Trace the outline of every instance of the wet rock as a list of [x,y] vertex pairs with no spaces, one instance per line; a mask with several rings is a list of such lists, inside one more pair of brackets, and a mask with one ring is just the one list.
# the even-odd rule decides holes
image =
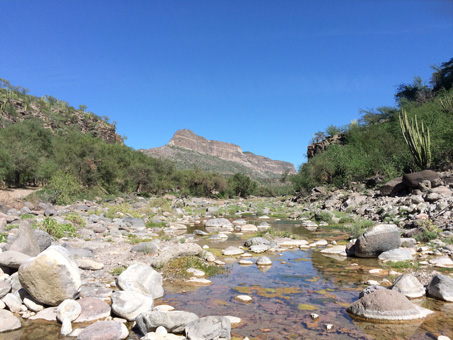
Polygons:
[[10,331],[21,328],[21,324],[20,320],[9,311],[2,309],[0,309],[0,333]]
[[229,319],[225,317],[219,316],[206,316],[208,317],[203,317],[191,322],[185,327],[185,331],[186,337],[190,340],[200,340],[223,339],[231,339],[231,324]]
[[406,296],[394,290],[382,289],[366,295],[348,307],[347,312],[358,317],[372,321],[396,321],[401,322],[422,319],[434,312],[418,306],[409,301]]
[[100,321],[86,327],[77,337],[77,340],[95,340],[99,339],[106,340],[119,340],[128,338],[129,333],[126,326],[123,323],[115,321]]
[[382,252],[378,257],[379,260],[388,261],[395,261],[393,262],[402,261],[411,261],[413,258],[412,254],[408,249],[402,248],[396,248],[398,249],[393,249],[388,251]]
[[400,247],[400,239],[399,230],[396,225],[390,224],[379,224],[369,229],[361,236],[357,240],[354,246],[355,256],[360,257],[377,257],[383,252],[390,250],[395,249]]
[[104,319],[110,316],[111,312],[111,307],[104,301],[96,298],[89,297],[77,300],[81,307],[81,312],[79,316],[73,322],[79,323],[96,321],[97,320]]
[[251,302],[253,300],[252,297],[251,297],[247,295],[238,295],[234,298],[242,302]]
[[65,318],[69,320],[71,322],[77,319],[80,315],[82,311],[82,308],[80,304],[76,301],[71,299],[67,299],[62,302],[57,308],[57,312],[56,316],[58,321],[62,322]]
[[136,292],[145,295],[150,296],[155,299],[163,296],[164,292],[162,284],[162,276],[156,271],[148,265],[140,264],[133,264],[120,274],[117,280],[117,284],[122,290],[127,291]]
[[440,274],[436,274],[432,279],[427,288],[428,295],[434,298],[445,301],[449,302],[453,302],[453,279],[448,276]]
[[411,274],[403,274],[396,279],[390,289],[397,291],[403,294],[409,298],[417,298],[421,297],[425,295],[425,289],[418,279]]
[[24,289],[37,301],[45,305],[56,306],[66,299],[73,299],[79,296],[81,285],[81,278],[78,266],[74,259],[67,250],[59,246],[51,246],[36,257],[30,259],[20,266],[18,274],[20,282]]
[[112,294],[112,311],[117,315],[129,321],[135,320],[137,316],[141,313],[147,312],[151,311],[154,305],[154,301],[152,297],[141,294],[135,292],[117,291]]
[[266,256],[262,256],[257,259],[256,264],[259,266],[263,266],[272,265],[272,261],[267,257]]
[[136,319],[136,323],[138,328],[143,335],[149,332],[154,331],[160,326],[162,326],[166,328],[168,332],[175,333],[182,333],[187,324],[192,321],[199,319],[197,315],[193,313],[182,311],[172,311],[168,312],[162,311],[150,311],[152,312],[143,313],[139,314]]

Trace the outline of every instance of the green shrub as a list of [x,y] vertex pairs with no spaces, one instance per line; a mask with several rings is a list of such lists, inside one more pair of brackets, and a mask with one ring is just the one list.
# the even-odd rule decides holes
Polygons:
[[24,215],[23,213],[20,217],[21,220],[27,219],[31,219],[35,218],[35,215],[26,213]]
[[351,225],[348,229],[352,236],[356,238],[362,235],[364,232],[375,224],[376,223],[370,220],[361,220],[363,221],[358,221],[351,224]]
[[81,187],[76,178],[71,174],[59,171],[53,175],[49,182],[48,189],[53,190],[54,194],[54,200],[56,204],[62,205],[66,205],[72,203],[76,198],[80,196],[81,192]]
[[8,233],[6,232],[4,233],[0,233],[0,243],[6,243],[8,238]]
[[63,237],[68,236],[74,237],[76,234],[76,228],[71,224],[70,223],[66,224],[61,224],[57,222],[54,218],[48,217],[47,217],[40,223],[39,227],[43,230],[50,234],[53,238],[59,239]]
[[78,214],[74,212],[72,212],[64,216],[66,220],[72,222],[72,223],[77,225],[79,228],[83,228],[86,226],[86,222],[85,219]]

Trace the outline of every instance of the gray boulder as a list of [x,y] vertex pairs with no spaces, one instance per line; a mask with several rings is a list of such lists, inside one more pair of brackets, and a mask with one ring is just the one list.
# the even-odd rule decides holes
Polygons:
[[394,290],[382,289],[366,295],[348,307],[347,311],[351,314],[365,320],[384,322],[402,322],[422,319],[434,312],[416,305],[409,301],[406,296]]
[[427,288],[428,295],[434,298],[445,301],[449,302],[453,302],[453,279],[448,276],[440,274],[436,274],[432,279]]
[[388,196],[395,195],[403,191],[407,190],[407,186],[402,182],[402,178],[401,177],[390,180],[386,183],[380,187],[380,195],[384,196]]
[[182,333],[184,330],[187,324],[199,318],[196,314],[184,311],[172,311],[168,312],[162,311],[150,311],[152,312],[142,313],[135,319],[138,328],[142,334],[146,334],[149,332],[155,331],[157,327],[162,326],[166,328],[168,332],[175,333]]
[[186,337],[190,340],[210,340],[231,339],[231,323],[229,319],[225,317],[219,316],[207,316],[193,321],[187,324],[185,328]]
[[150,296],[155,299],[163,296],[164,292],[162,282],[162,276],[150,266],[143,264],[133,264],[120,274],[117,279],[117,283],[120,288],[125,291],[136,292],[148,296]]
[[37,301],[45,305],[56,306],[66,299],[76,299],[79,295],[81,284],[81,277],[79,269],[76,262],[65,248],[58,246],[52,246],[35,257],[30,259],[20,266],[18,273],[20,282],[23,288]]
[[95,340],[99,339],[106,340],[117,340],[126,339],[129,334],[127,327],[123,323],[116,321],[100,321],[86,327],[77,337],[77,340]]
[[390,250],[395,249],[400,247],[400,237],[399,230],[396,225],[390,224],[379,224],[369,229],[361,236],[357,239],[354,246],[354,250],[355,256],[360,257],[377,257],[383,252]]
[[441,179],[438,173],[434,171],[430,170],[424,170],[422,171],[408,174],[404,174],[403,179],[403,183],[409,187],[415,189],[421,189],[422,191],[426,188],[423,183],[425,181],[429,181],[430,185],[430,189],[441,185]]
[[214,219],[210,219],[205,222],[205,227],[209,228],[210,227],[218,228],[226,230],[233,230],[233,225],[228,219],[224,218],[212,218]]
[[34,232],[40,251],[41,252],[51,246],[52,242],[53,241],[51,235],[46,232],[42,230],[36,229],[38,230],[34,230]]
[[386,289],[388,288],[378,285],[373,285],[366,287],[359,295],[359,299],[360,299],[367,295],[372,293],[378,290]]
[[4,252],[0,253],[0,266],[5,266],[5,267],[17,269],[31,257],[23,253],[11,250],[9,250]]
[[254,237],[249,239],[243,244],[248,247],[249,247],[253,245],[269,245],[270,243],[270,241],[265,238],[261,237]]
[[38,240],[34,231],[29,222],[25,220],[21,220],[17,236],[13,242],[7,247],[7,250],[16,251],[33,257],[38,255],[41,252]]
[[138,315],[142,313],[151,311],[154,305],[154,301],[152,297],[141,294],[140,293],[123,291],[117,291],[112,294],[112,303],[111,307],[113,312],[117,315],[129,321],[134,321]]
[[421,297],[425,295],[425,289],[418,279],[411,274],[403,274],[396,279],[390,289],[397,291],[403,294],[409,298],[417,298]]

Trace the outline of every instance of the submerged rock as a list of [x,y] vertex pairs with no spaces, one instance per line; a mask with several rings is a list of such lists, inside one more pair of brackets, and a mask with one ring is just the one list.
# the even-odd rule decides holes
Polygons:
[[77,337],[77,340],[93,340],[97,339],[108,340],[119,340],[128,338],[129,333],[126,326],[122,323],[117,321],[100,321],[86,327]]
[[433,312],[427,309],[418,306],[409,301],[406,296],[394,290],[382,289],[366,295],[348,307],[347,311],[351,314],[357,317],[371,321],[376,321],[383,322],[387,321],[400,322],[422,319]]

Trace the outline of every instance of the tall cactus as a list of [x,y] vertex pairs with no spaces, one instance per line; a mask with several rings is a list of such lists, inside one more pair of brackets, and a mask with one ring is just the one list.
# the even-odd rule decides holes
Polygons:
[[429,167],[431,162],[430,138],[429,129],[424,127],[423,122],[421,124],[421,129],[419,129],[416,115],[413,121],[409,123],[406,112],[403,109],[399,116],[400,126],[405,140],[408,145],[416,163],[421,169],[425,169]]

